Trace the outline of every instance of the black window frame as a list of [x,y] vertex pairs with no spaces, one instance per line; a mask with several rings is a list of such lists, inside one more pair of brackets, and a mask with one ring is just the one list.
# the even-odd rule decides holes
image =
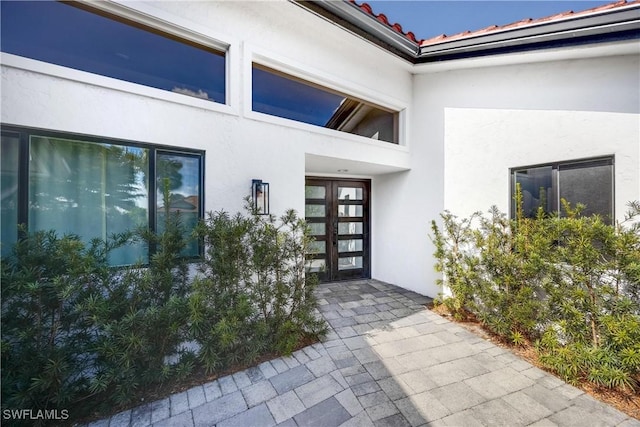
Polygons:
[[[552,175],[551,180],[552,189],[555,200],[554,201],[555,211],[549,213],[562,216],[562,208],[560,198],[562,182],[559,178],[560,169],[569,167],[574,168],[585,168],[591,166],[611,166],[611,191],[610,195],[611,211],[608,216],[601,216],[605,223],[613,224],[615,220],[615,155],[602,156],[560,161],[515,167],[509,169],[510,191],[509,195],[510,205],[510,218],[514,219],[516,215],[516,203],[515,199],[516,185],[516,173],[526,170],[547,167],[551,168]],[[575,207],[576,201],[572,201],[572,206]]]
[[[34,136],[73,140],[85,143],[108,144],[145,149],[149,152],[148,171],[149,175],[147,201],[148,228],[153,232],[157,232],[157,214],[158,200],[156,178],[157,180],[157,171],[156,166],[158,154],[166,154],[191,157],[197,158],[200,172],[199,182],[198,219],[204,219],[205,193],[205,150],[192,149],[161,144],[144,143],[136,141],[67,132],[54,131],[45,129],[0,124],[0,133],[3,137],[8,135],[17,137],[19,141],[18,168],[18,208],[17,221],[15,225],[18,231],[17,236],[18,240],[25,238],[25,230],[29,230],[29,183],[30,137]],[[204,245],[202,239],[198,243],[198,256],[186,256],[185,259],[195,261],[201,259],[204,253]],[[152,244],[148,249],[148,258],[149,260],[155,251]],[[123,267],[124,265],[114,265],[111,267]],[[8,242],[13,245],[16,242]],[[148,261],[142,265],[148,265]]]

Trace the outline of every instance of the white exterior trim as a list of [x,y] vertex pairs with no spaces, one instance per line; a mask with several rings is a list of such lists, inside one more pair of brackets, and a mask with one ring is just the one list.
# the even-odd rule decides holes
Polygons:
[[226,51],[231,44],[237,44],[233,37],[213,30],[209,27],[200,25],[194,22],[166,12],[152,4],[138,1],[114,0],[75,0],[93,8],[155,28],[201,45],[208,46],[221,51]]
[[454,60],[413,65],[413,74],[439,73],[445,71],[502,66],[570,60],[594,58],[601,58],[613,56],[634,55],[640,54],[640,40],[629,40],[621,42],[607,43],[595,45],[586,45],[578,47],[568,47],[532,51]]
[[[413,65],[290,2],[188,2],[131,2],[120,0],[107,2],[88,1],[90,5],[226,52],[226,105],[4,53],[0,55],[2,78],[0,121],[4,124],[205,151],[205,211],[240,211],[254,177],[271,183],[271,212],[278,215],[291,208],[304,213],[304,176],[371,179],[371,276],[432,297],[438,294],[429,225],[447,207],[460,216],[495,205],[508,210],[509,167],[614,154],[615,158],[615,213],[620,219],[627,201],[640,198],[640,42],[636,40]],[[252,111],[252,65],[253,61],[341,93],[400,113],[399,145]]]
[[234,115],[238,115],[238,111],[231,106],[186,95],[143,85],[71,68],[6,53],[0,51],[0,65],[8,67],[76,82],[142,96],[211,111]]
[[[340,136],[354,141],[377,145],[387,148],[388,145],[399,147],[407,146],[406,128],[409,105],[394,97],[379,93],[350,81],[314,68],[269,50],[244,42],[244,74],[248,78],[244,79],[243,93],[245,94],[243,116],[256,120],[318,132],[330,136]],[[340,93],[399,113],[399,140],[398,144],[375,140],[370,138],[287,119],[252,111],[252,81],[250,77],[252,73],[252,66],[254,62],[303,80]]]
[[200,25],[194,22],[166,12],[152,4],[137,1],[115,0],[76,0],[92,7],[160,30],[201,45],[210,47],[226,53],[226,69],[225,84],[226,104],[234,107],[239,105],[239,94],[237,89],[238,85],[235,81],[241,63],[236,51],[239,47],[239,41],[230,35],[213,30],[207,26]]

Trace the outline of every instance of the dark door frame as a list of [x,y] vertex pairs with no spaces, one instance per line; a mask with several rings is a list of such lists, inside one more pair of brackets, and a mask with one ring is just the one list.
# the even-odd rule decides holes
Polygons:
[[[325,259],[325,270],[317,272],[321,281],[333,281],[370,278],[370,253],[371,249],[370,234],[370,196],[371,180],[366,179],[325,177],[310,176],[305,179],[306,184],[325,188],[325,199],[315,198],[305,198],[305,204],[324,205],[325,217],[306,217],[308,223],[325,223],[325,234],[316,236],[314,240],[324,242],[324,253],[309,255],[309,259]],[[362,200],[338,199],[338,187],[348,187],[363,188]],[[362,250],[351,252],[339,252],[339,240],[362,239]],[[362,234],[339,234],[339,223],[362,222]],[[345,259],[349,258],[350,254],[352,259],[362,256],[362,268],[339,269],[339,258]],[[362,206],[362,217],[339,216],[339,206],[348,211],[348,206]]]

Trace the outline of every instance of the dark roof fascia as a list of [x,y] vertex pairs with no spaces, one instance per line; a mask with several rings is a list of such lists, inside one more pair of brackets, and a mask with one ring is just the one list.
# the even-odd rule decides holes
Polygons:
[[354,4],[346,1],[324,0],[309,1],[305,0],[289,0],[292,2],[322,17],[339,26],[348,30],[398,56],[412,63],[416,63],[416,58],[419,51],[419,45],[371,16],[364,13]]
[[498,30],[485,34],[467,37],[420,46],[370,15],[362,12],[356,4],[340,0],[289,0],[414,64],[433,62],[517,52],[635,39],[640,38],[640,5],[633,5],[592,14],[572,16],[560,20],[503,30]]
[[610,10],[596,15],[578,16],[563,20],[495,32],[477,36],[422,46],[416,59],[416,63],[422,63],[489,55],[510,52],[526,51],[614,41],[635,39],[640,38],[640,5],[631,8]]
[[473,51],[466,51],[449,52],[418,59],[414,64],[422,64],[464,59],[484,57],[498,55],[517,53],[521,53],[551,49],[569,48],[574,47],[616,42],[632,40],[637,40],[640,35],[636,29],[632,31],[620,32],[604,35],[596,35],[566,39],[555,40],[544,42],[516,45],[511,45],[507,44],[495,46],[493,48]]

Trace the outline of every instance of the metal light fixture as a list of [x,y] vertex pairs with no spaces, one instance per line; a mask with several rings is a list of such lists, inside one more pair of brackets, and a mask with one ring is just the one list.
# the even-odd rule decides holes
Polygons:
[[261,215],[269,215],[269,183],[266,183],[261,180],[257,179],[252,179],[252,197],[253,205],[257,213]]

